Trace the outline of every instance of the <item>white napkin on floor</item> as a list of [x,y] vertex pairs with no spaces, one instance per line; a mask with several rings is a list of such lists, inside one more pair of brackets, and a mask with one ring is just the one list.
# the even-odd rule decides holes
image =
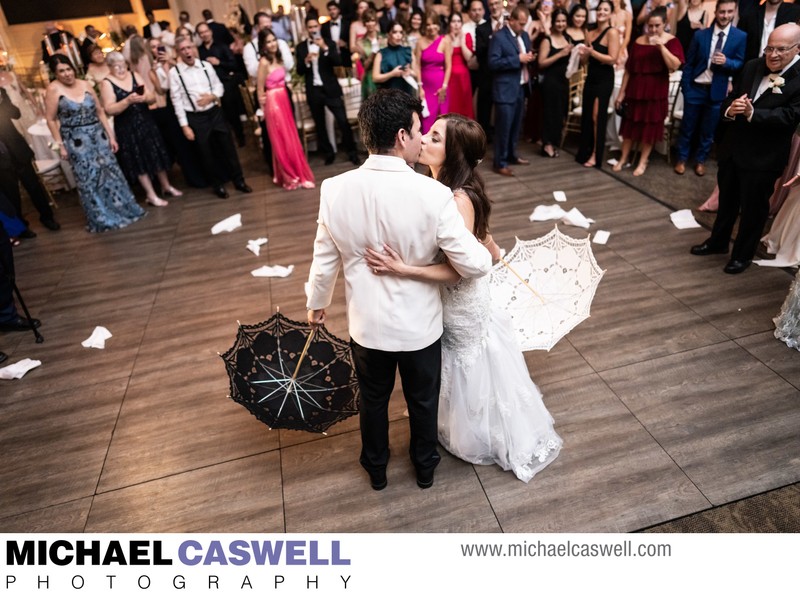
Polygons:
[[603,230],[596,231],[593,239],[593,243],[604,245],[606,244],[610,236],[610,232]]
[[272,266],[267,266],[265,265],[255,270],[251,271],[252,276],[257,277],[286,277],[290,275],[294,269],[294,265],[290,265],[286,267],[278,265]]
[[586,217],[576,208],[572,208],[561,220],[565,223],[574,226],[576,226],[588,229],[590,225],[595,222],[594,220]]
[[241,214],[237,213],[219,222],[212,227],[211,232],[213,236],[222,232],[230,232],[242,226],[241,218]]
[[261,255],[260,254],[260,247],[268,242],[268,238],[260,238],[253,240],[248,240],[246,248],[257,256]]
[[554,191],[553,194],[554,199],[558,202],[565,202],[567,199],[566,195],[564,191]]
[[670,214],[670,218],[675,227],[679,229],[700,228],[701,226],[695,219],[690,209],[681,209]]
[[13,364],[0,368],[0,379],[4,379],[9,380],[22,378],[27,372],[41,365],[41,361],[37,360],[33,360],[29,358],[25,358]]
[[559,205],[556,204],[552,205],[538,205],[528,218],[532,222],[537,221],[558,220],[564,217],[566,213]]
[[81,343],[83,347],[89,348],[104,349],[105,347],[105,341],[112,336],[112,335],[108,329],[102,326],[97,326],[89,337]]

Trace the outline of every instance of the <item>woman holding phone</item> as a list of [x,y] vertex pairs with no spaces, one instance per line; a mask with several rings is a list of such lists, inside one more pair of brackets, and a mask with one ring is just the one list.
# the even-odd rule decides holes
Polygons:
[[155,192],[151,180],[151,176],[156,176],[165,194],[179,196],[183,194],[171,185],[166,171],[171,167],[171,161],[160,133],[148,106],[156,101],[154,92],[146,88],[143,80],[139,80],[128,68],[124,58],[120,52],[111,52],[107,57],[110,73],[101,85],[101,97],[106,114],[114,117],[114,127],[119,145],[117,157],[124,173],[130,184],[138,180],[146,194],[146,202],[154,206],[166,206],[168,202],[158,197]]

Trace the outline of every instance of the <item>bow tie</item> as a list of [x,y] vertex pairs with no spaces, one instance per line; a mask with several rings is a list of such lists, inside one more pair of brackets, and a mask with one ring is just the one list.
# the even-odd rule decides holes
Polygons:
[[339,25],[339,23],[337,22],[331,22],[330,25],[330,27],[338,27]]

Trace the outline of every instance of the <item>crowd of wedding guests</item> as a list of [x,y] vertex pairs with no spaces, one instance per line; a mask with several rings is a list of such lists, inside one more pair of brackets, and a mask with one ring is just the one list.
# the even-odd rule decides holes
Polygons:
[[[282,11],[260,11],[237,30],[227,28],[206,9],[196,24],[185,10],[174,33],[169,22],[156,20],[151,11],[141,35],[134,27],[126,27],[123,52],[104,52],[97,43],[101,33],[88,24],[79,43],[86,73],[81,81],[73,63],[58,54],[50,58],[53,77],[47,96],[47,120],[63,157],[73,163],[90,231],[120,228],[143,215],[130,188],[142,188],[146,204],[163,206],[180,193],[169,180],[173,163],[177,163],[188,186],[209,186],[218,197],[227,198],[226,181],[243,192],[249,192],[231,135],[240,148],[246,144],[243,92],[248,82],[263,113],[259,142],[274,183],[285,188],[312,187],[315,182],[297,131],[295,94],[301,94],[315,123],[318,152],[328,165],[340,150],[353,165],[361,163],[339,79],[343,73],[359,79],[362,101],[381,88],[394,88],[420,97],[424,104],[422,131],[427,132],[440,114],[455,113],[477,120],[494,146],[493,172],[513,177],[514,166],[528,163],[518,150],[519,142],[534,142],[544,158],[559,158],[568,113],[580,104],[576,161],[586,167],[606,167],[609,128],[618,132],[622,152],[612,168],[619,173],[630,166],[633,176],[645,175],[652,150],[662,142],[676,88],[673,74],[680,71],[684,110],[675,147],[675,173],[682,176],[690,165],[696,175],[704,176],[717,133],[736,126],[718,126],[718,122],[737,118],[726,112],[746,63],[765,54],[787,70],[795,64],[796,44],[769,45],[770,34],[800,17],[800,6],[775,0],[718,0],[715,5],[699,0],[499,0],[384,0],[380,6],[371,1],[329,0],[325,17],[307,1],[305,29],[294,44],[290,19]],[[752,259],[767,215],[760,198],[756,215],[747,217],[748,248],[734,257],[726,272],[743,271]],[[754,198],[731,198],[732,191],[720,186],[702,210],[739,211]],[[796,139],[790,164],[788,153],[769,163],[787,183],[797,173],[800,140]],[[783,230],[781,237],[768,237],[761,251],[784,254],[788,235]],[[97,163],[118,163],[119,175],[103,175],[104,189],[93,176]],[[782,187],[771,200],[769,214],[776,215],[788,196],[792,188]],[[797,228],[795,209],[784,209],[778,230]],[[92,142],[75,136],[90,121],[96,136]],[[44,225],[55,228],[52,213],[37,203]],[[724,239],[713,239],[710,249],[694,249],[693,253],[720,252]],[[337,138],[329,138],[326,111],[334,117]],[[47,36],[56,40],[64,34],[48,22]],[[793,131],[797,114],[793,110],[785,122]]]

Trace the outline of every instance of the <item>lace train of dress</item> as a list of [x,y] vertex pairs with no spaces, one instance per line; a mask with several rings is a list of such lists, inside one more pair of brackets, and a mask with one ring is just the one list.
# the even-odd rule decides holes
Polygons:
[[314,177],[306,159],[298,134],[285,86],[285,70],[281,67],[271,71],[267,77],[263,110],[270,142],[273,149],[273,159],[274,183],[288,190],[315,187]]
[[506,313],[493,306],[490,300],[488,278],[463,280],[453,287],[443,287],[444,332],[442,338],[442,382],[439,407],[439,441],[446,449],[459,458],[475,464],[497,464],[505,470],[512,470],[519,479],[527,483],[558,456],[563,442],[553,428],[553,419],[542,402],[542,395],[531,379],[523,356],[513,335],[510,319]]
[[800,351],[800,272],[799,270],[794,280],[778,317],[774,319],[776,329],[774,333],[775,337],[784,342],[790,347],[794,348]]

